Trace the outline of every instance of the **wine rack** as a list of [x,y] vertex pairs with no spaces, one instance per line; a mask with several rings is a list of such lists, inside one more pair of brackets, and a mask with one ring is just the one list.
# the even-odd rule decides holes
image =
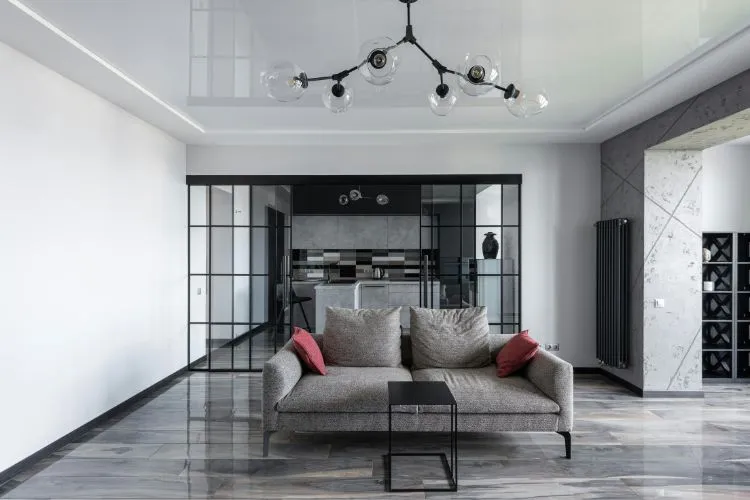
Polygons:
[[750,233],[703,233],[703,247],[711,252],[711,259],[703,264],[703,282],[713,282],[713,290],[704,290],[702,296],[703,323],[702,330],[702,345],[703,379],[733,380],[750,382]]

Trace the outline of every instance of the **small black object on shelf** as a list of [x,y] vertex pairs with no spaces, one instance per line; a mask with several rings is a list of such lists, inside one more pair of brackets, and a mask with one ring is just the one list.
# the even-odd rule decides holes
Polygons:
[[484,259],[496,259],[499,251],[499,242],[495,238],[496,233],[492,232],[487,232],[489,233],[485,233],[485,238],[482,244],[482,249]]

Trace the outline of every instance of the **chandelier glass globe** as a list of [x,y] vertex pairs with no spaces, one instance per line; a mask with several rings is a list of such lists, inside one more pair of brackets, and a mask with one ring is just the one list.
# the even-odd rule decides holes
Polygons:
[[[467,96],[483,96],[494,90],[500,91],[508,111],[515,117],[526,118],[541,113],[549,106],[548,95],[542,90],[537,91],[534,85],[528,90],[523,86],[519,88],[515,82],[501,83],[500,78],[499,62],[484,54],[467,54],[461,63],[451,69],[429,53],[427,49],[418,41],[412,20],[412,8],[418,0],[388,0],[403,5],[406,10],[405,35],[397,41],[385,36],[369,40],[361,45],[356,62],[351,62],[339,70],[309,76],[296,65],[290,62],[282,62],[274,64],[261,74],[261,82],[268,96],[282,102],[288,102],[300,99],[310,84],[316,87],[318,83],[328,82],[322,97],[323,104],[334,113],[346,112],[353,104],[353,90],[343,84],[352,73],[359,72],[368,83],[377,86],[377,91],[392,82],[399,67],[401,51],[408,47],[424,56],[437,73],[440,83],[435,90],[427,95],[431,111],[438,116],[447,116],[458,101],[459,88]],[[350,193],[343,194],[340,203],[344,204],[358,199]],[[449,85],[445,82],[447,75],[452,75]]]
[[494,61],[486,55],[475,55],[467,54],[463,64],[456,71],[460,74],[457,77],[457,82],[462,91],[469,96],[477,96],[485,94],[493,89],[499,78],[499,71]]
[[347,111],[353,104],[353,89],[344,87],[342,83],[337,82],[332,84],[326,85],[325,89],[322,95],[322,100],[325,107],[334,113],[342,113]]
[[391,38],[385,37],[380,37],[365,42],[361,47],[359,53],[359,60],[364,63],[359,67],[359,71],[367,82],[379,86],[386,85],[392,81],[399,65],[399,60],[396,50],[397,45]]
[[268,96],[280,102],[291,102],[299,99],[304,93],[308,85],[307,76],[298,66],[290,62],[286,61],[274,64],[265,71],[261,73],[261,82]]
[[542,90],[534,90],[528,91],[521,89],[517,92],[517,96],[505,99],[504,101],[509,112],[513,115],[519,118],[527,118],[541,113],[549,104],[549,100],[547,94]]
[[446,84],[440,84],[433,92],[428,95],[428,102],[433,113],[438,116],[445,116],[449,114],[457,101],[457,97],[453,89]]

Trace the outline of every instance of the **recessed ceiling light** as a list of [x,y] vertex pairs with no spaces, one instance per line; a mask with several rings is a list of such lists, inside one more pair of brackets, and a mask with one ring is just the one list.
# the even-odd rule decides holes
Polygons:
[[19,0],[6,0],[11,4],[46,28],[114,74],[152,100],[200,132],[205,133],[203,126],[178,109],[166,102],[115,66],[107,61],[103,58],[86,47]]

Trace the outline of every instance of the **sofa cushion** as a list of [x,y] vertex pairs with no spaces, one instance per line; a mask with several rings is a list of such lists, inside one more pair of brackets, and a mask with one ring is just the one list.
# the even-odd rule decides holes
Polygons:
[[[556,403],[545,395],[528,380],[520,376],[498,378],[495,371],[495,365],[481,368],[463,369],[425,369],[412,371],[414,381],[445,381],[457,402],[459,413],[470,414],[534,414],[557,413],[561,410]],[[438,412],[450,412],[448,407],[426,406],[419,408],[419,412],[431,413]]]
[[413,369],[436,368],[475,368],[490,365],[490,352],[489,329],[485,307],[460,309],[437,309],[411,308],[411,330]]
[[327,373],[322,354],[317,343],[308,331],[298,327],[293,328],[292,343],[295,351],[300,359],[307,368],[321,375],[326,375]]
[[539,349],[540,344],[529,336],[528,330],[524,330],[513,337],[499,352],[496,358],[497,374],[500,377],[506,377],[516,372],[527,365],[530,360],[534,357]]
[[399,367],[401,363],[401,351],[400,308],[374,309],[350,309],[327,307],[326,312],[325,329],[323,335],[323,355],[327,365],[333,365],[355,367]]
[[[328,366],[328,374],[324,376],[311,373],[304,375],[288,395],[278,403],[277,409],[281,412],[302,413],[306,412],[327,413],[388,413],[388,381],[413,381],[410,371],[404,368],[378,367],[350,367]],[[394,411],[409,412],[417,411],[415,407],[394,407]]]

